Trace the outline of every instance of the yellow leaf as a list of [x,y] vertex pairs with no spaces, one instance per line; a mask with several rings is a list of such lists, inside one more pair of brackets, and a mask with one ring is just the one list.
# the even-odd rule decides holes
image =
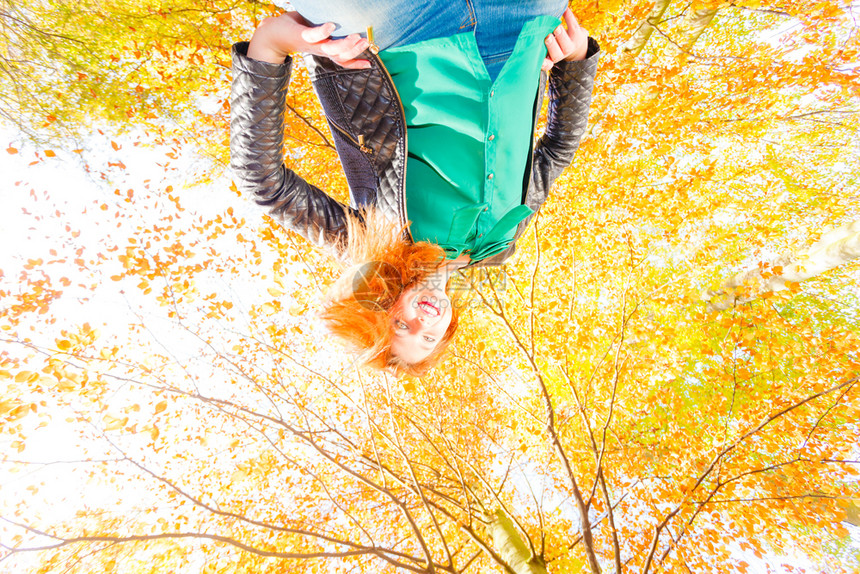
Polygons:
[[71,344],[70,341],[66,340],[59,340],[57,343],[57,348],[60,350],[65,351],[71,348]]
[[278,297],[283,295],[285,293],[273,287],[269,287],[267,290],[270,295],[274,297]]
[[63,392],[74,391],[77,387],[74,381],[67,380],[63,380],[58,382],[56,386],[57,389]]
[[167,406],[167,402],[166,400],[158,403],[155,408],[155,414],[158,414],[166,410]]
[[40,377],[37,373],[30,371],[20,371],[15,377],[15,382],[32,382],[38,379]]
[[119,418],[109,415],[105,415],[104,420],[106,424],[105,429],[106,431],[117,430],[122,428],[128,423],[129,419],[128,417]]

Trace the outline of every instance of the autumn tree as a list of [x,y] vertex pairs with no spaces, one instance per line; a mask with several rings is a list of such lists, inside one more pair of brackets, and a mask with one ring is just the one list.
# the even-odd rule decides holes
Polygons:
[[[509,266],[498,272],[463,276],[463,324],[450,357],[426,378],[414,380],[361,372],[313,316],[337,265],[262,217],[222,177],[226,110],[220,104],[203,114],[199,97],[223,103],[228,85],[224,65],[230,41],[247,36],[262,5],[84,4],[78,15],[63,3],[46,10],[4,3],[2,23],[20,39],[4,48],[6,116],[22,129],[3,160],[17,169],[8,205],[24,210],[7,227],[4,244],[17,246],[2,259],[0,442],[3,446],[0,569],[11,572],[143,571],[236,572],[649,572],[804,571],[855,572],[859,563],[857,533],[860,352],[857,249],[858,181],[857,7],[842,3],[614,1],[571,5],[604,49],[587,137]],[[287,125],[290,166],[324,188],[345,195],[345,185],[303,68],[296,70]],[[91,184],[71,195],[33,183],[37,173],[61,162],[90,174]],[[164,152],[141,149],[149,142],[166,144],[172,155],[143,179],[125,166]],[[50,95],[61,88],[76,106]],[[103,131],[82,137],[84,124]],[[136,26],[133,42],[121,26]]]

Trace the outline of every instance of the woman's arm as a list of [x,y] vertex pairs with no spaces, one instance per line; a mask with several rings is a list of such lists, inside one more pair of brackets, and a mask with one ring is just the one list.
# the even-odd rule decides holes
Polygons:
[[327,50],[338,57],[334,60],[345,66],[364,67],[363,61],[354,59],[361,44],[358,40],[342,41],[327,40],[331,31],[328,26],[308,27],[299,22],[297,13],[289,13],[276,18],[267,19],[256,31],[250,43],[237,43],[233,48],[233,77],[231,99],[231,164],[241,191],[253,197],[257,204],[267,207],[270,215],[284,227],[295,231],[318,246],[332,249],[340,256],[346,243],[347,232],[346,217],[352,210],[301,178],[283,165],[285,99],[292,65],[291,51],[307,48],[311,51]]
[[551,67],[549,78],[549,98],[546,130],[535,147],[533,159],[533,170],[535,195],[529,198],[533,208],[542,204],[546,198],[549,188],[566,167],[571,164],[586,129],[600,49],[596,41],[588,36],[588,32],[581,28],[569,8],[564,15],[568,30],[560,26],[546,40],[548,55],[543,69]]

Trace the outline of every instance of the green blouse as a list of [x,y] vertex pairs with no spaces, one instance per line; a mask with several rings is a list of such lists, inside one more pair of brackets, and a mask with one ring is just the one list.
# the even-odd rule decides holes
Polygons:
[[466,252],[475,262],[505,250],[513,238],[518,224],[533,212],[523,204],[523,190],[528,181],[527,169],[533,131],[532,112],[540,77],[540,67],[546,55],[544,39],[558,24],[558,18],[541,16],[527,23],[521,31],[513,51],[495,81],[491,81],[480,55],[472,32],[384,50],[379,55],[391,75],[403,103],[407,126],[406,206],[413,240],[434,242],[444,248],[450,260]]

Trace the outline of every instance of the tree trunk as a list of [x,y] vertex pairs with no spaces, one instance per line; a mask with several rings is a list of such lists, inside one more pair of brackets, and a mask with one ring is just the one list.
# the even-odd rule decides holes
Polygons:
[[488,528],[493,540],[494,547],[516,574],[548,574],[545,565],[541,559],[531,553],[528,546],[523,540],[522,536],[510,518],[499,508],[489,517],[491,521]]
[[682,50],[687,51],[693,46],[705,30],[711,23],[716,15],[717,8],[696,10],[687,13],[681,30],[682,36],[679,40],[678,44]]
[[623,54],[627,55],[631,59],[636,58],[643,49],[653,33],[656,26],[659,22],[670,3],[670,0],[657,0],[650,14],[640,25],[629,40],[622,49]]
[[[792,260],[788,259],[783,267],[775,266],[773,275],[766,278],[762,276],[759,268],[739,273],[724,283],[718,291],[706,291],[701,298],[707,302],[709,310],[724,310],[734,305],[751,301],[766,292],[780,291],[788,288],[787,282],[798,283],[860,258],[860,221],[855,221],[825,233],[806,253]],[[737,293],[740,286],[745,286],[744,293]]]
[[843,522],[850,524],[856,527],[860,527],[860,504],[857,503],[858,499],[851,499],[849,500],[842,500],[838,501],[838,505],[846,512],[846,516]]

